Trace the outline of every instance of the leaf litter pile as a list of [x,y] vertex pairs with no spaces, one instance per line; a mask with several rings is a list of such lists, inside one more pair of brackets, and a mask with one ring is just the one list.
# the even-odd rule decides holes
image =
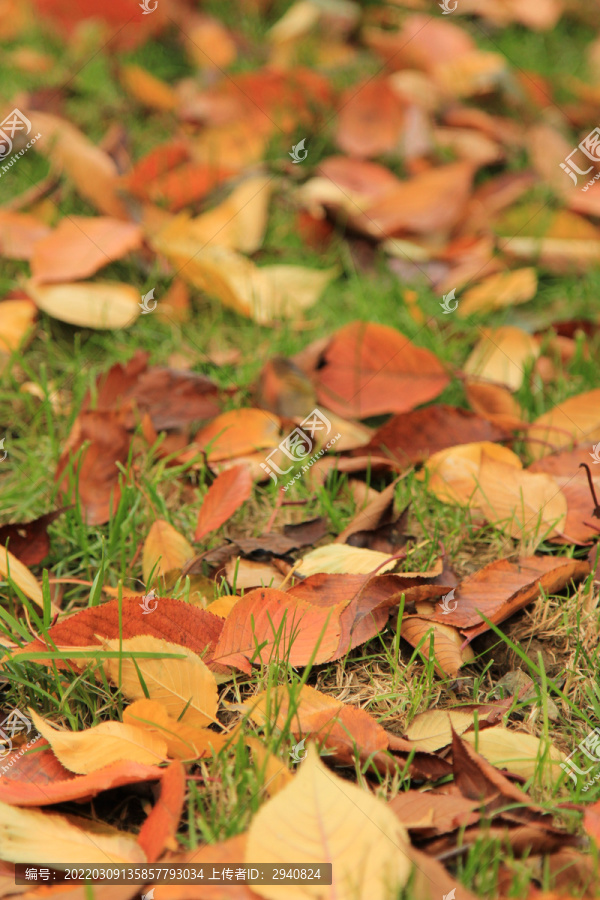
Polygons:
[[[57,0],[0,0],[5,83],[0,207],[2,423],[0,577],[3,714],[0,771],[0,896],[134,899],[150,889],[141,881],[118,886],[15,885],[14,865],[203,864],[207,870],[272,863],[287,869],[332,863],[332,884],[157,884],[155,897],[372,900],[494,897],[563,898],[596,896],[600,823],[599,559],[600,429],[598,262],[600,258],[600,43],[595,6],[581,0],[455,0],[441,5],[414,0],[359,5],[351,0],[242,0],[228,8],[174,0],[65,4]],[[578,70],[545,75],[521,65],[505,35],[538,44],[571,28],[579,35]],[[41,419],[46,436],[37,447],[28,432]]]

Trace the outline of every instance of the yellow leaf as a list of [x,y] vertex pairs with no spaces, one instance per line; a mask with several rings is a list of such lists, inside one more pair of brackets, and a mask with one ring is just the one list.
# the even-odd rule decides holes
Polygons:
[[272,178],[259,176],[247,179],[233,191],[225,201],[215,208],[193,219],[184,214],[172,218],[152,240],[153,246],[166,256],[174,255],[181,259],[194,257],[208,246],[219,246],[252,254],[261,246],[266,228],[268,205],[272,190]]
[[58,729],[30,709],[30,717],[37,730],[49,743],[55,755],[65,768],[78,774],[88,774],[114,762],[128,760],[150,765],[166,761],[167,743],[162,739],[152,735],[140,728],[114,721],[106,722],[78,732],[74,732]]
[[338,900],[354,900],[358,897],[373,900],[393,900],[407,880],[412,867],[407,855],[408,841],[407,833],[387,804],[367,791],[337,776],[322,764],[313,744],[307,747],[307,756],[291,783],[261,807],[249,827],[245,864],[269,863],[284,867],[290,864],[303,867],[325,862],[332,864],[333,885],[326,889],[315,885],[299,886],[260,885],[257,892],[268,900],[304,900],[328,897]]
[[477,493],[477,505],[488,521],[496,527],[518,539],[536,538],[540,540],[563,532],[567,513],[567,501],[565,495],[558,488],[552,476],[544,473],[532,473],[492,459],[484,452],[479,473],[479,489]]
[[326,711],[331,712],[332,719],[341,709],[344,703],[331,696],[324,694],[308,685],[304,684],[299,691],[292,694],[285,686],[281,685],[252,697],[247,704],[249,717],[257,724],[263,726],[270,722],[281,730],[286,726],[291,701],[295,710],[291,722],[291,729],[297,728],[303,730],[302,723],[309,716]]
[[[140,682],[138,670],[144,681],[151,699],[162,703],[169,715],[177,720],[185,708],[184,722],[191,725],[202,726],[214,721],[218,703],[217,683],[213,674],[199,657],[185,647],[148,635],[143,635],[123,640],[103,640],[106,649],[118,650],[121,645],[124,654],[131,652],[150,652],[158,654],[158,658],[122,658],[106,659],[104,663],[105,669],[112,681],[120,686],[125,696],[133,700],[142,699],[146,696]],[[185,659],[169,658],[160,658],[160,653],[179,653],[185,655]]]
[[[9,574],[12,580],[28,598],[41,608],[43,608],[43,594],[39,584],[29,569],[8,550],[4,547],[0,546],[0,575],[5,579]],[[53,603],[51,606],[53,613],[57,613],[61,611]]]
[[85,282],[43,285],[29,280],[26,284],[26,290],[38,307],[51,316],[65,322],[82,327],[98,329],[115,329],[127,327],[135,321],[140,313],[140,297],[136,289],[126,284],[115,282]]
[[[541,416],[532,424],[529,434],[533,440],[527,444],[529,452],[537,459],[561,448],[574,444],[600,441],[600,388],[598,388],[575,396],[563,401],[546,413]],[[538,443],[545,440],[546,445]]]
[[[433,454],[425,464],[425,468],[429,473],[428,489],[444,502],[458,505],[477,506],[477,486],[482,457],[484,452],[490,457],[510,466],[522,469],[522,464],[517,455],[508,449],[491,442],[474,442],[448,448]],[[424,480],[424,474],[417,476]]]
[[337,268],[319,270],[289,265],[256,266],[252,261],[225,247],[209,246],[190,258],[189,253],[182,253],[172,247],[163,251],[170,261],[178,267],[180,276],[208,294],[217,298],[226,306],[262,325],[279,319],[300,319],[303,312],[314,305],[327,285],[337,274]]
[[123,66],[121,70],[121,81],[126,91],[138,102],[148,107],[160,110],[171,110],[176,108],[179,103],[176,93],[163,81],[157,78],[146,70],[139,66],[131,64]]
[[305,577],[319,573],[339,574],[369,574],[377,568],[380,573],[393,569],[397,564],[397,560],[391,559],[389,554],[362,548],[353,547],[345,544],[331,543],[310,552],[303,557],[295,571]]
[[[540,767],[540,761],[544,756],[545,746],[538,738],[533,735],[512,731],[502,726],[495,726],[491,728],[462,735],[463,739],[469,743],[489,762],[500,768],[505,768],[509,771],[527,778],[532,777]],[[550,743],[549,754],[556,775],[560,774],[559,765],[566,757]]]
[[28,299],[16,299],[14,300],[5,300],[0,303],[0,353],[12,351],[18,349],[24,338],[35,320],[36,312],[35,306]]
[[190,725],[172,718],[163,704],[153,700],[144,699],[135,701],[123,711],[123,723],[137,727],[158,736],[166,742],[167,752],[170,757],[186,760],[209,756],[214,752],[218,752],[226,742],[226,738],[216,732]]
[[480,312],[524,303],[535,296],[537,289],[537,276],[534,268],[525,268],[517,270],[492,275],[486,278],[479,284],[467,291],[460,300],[456,313],[460,317],[465,317],[475,312]]
[[57,862],[69,864],[103,864],[147,863],[146,856],[133,835],[122,832],[109,826],[78,817],[61,815],[34,809],[23,809],[0,802],[0,843],[3,859],[10,862],[54,866]]
[[166,521],[162,519],[158,519],[152,524],[144,545],[142,563],[143,576],[146,584],[148,586],[151,575],[155,578],[175,569],[181,570],[185,563],[195,555],[194,550],[187,540]]
[[406,738],[414,743],[416,749],[428,752],[433,752],[452,743],[452,728],[460,735],[474,723],[473,714],[457,710],[429,710],[415,717],[406,731]]
[[264,771],[264,789],[269,796],[274,796],[291,783],[294,777],[284,764],[273,754],[266,749],[259,739],[249,736],[245,736],[245,743],[250,747],[254,759],[258,768]]
[[532,335],[516,327],[507,326],[491,330],[483,329],[483,336],[474,349],[465,364],[464,369],[465,374],[477,376],[505,386],[512,390],[520,388],[524,380],[525,368],[531,360],[535,360],[539,354],[539,346]]

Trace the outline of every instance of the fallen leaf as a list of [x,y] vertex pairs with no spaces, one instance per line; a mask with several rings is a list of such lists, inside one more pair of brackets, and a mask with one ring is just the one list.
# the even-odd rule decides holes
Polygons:
[[387,326],[357,321],[341,328],[333,337],[324,354],[324,364],[316,373],[319,400],[339,415],[361,418],[392,412],[404,412],[437,397],[447,385],[449,380],[441,363],[430,351],[415,346],[401,333]]
[[472,314],[524,303],[533,298],[537,291],[537,276],[534,268],[525,268],[508,272],[495,274],[486,278],[479,284],[467,290],[460,300],[456,312],[460,319]]
[[30,260],[37,242],[51,233],[51,228],[33,215],[9,210],[3,208],[0,212],[0,253],[4,258]]
[[126,91],[136,100],[143,105],[153,109],[164,111],[174,110],[178,105],[177,95],[170,86],[145,69],[137,65],[129,64],[122,67],[120,73],[120,79]]
[[295,570],[300,576],[307,577],[320,573],[337,574],[370,574],[377,570],[381,572],[388,572],[396,566],[397,560],[389,558],[387,554],[371,550],[351,546],[347,544],[331,543],[310,552],[303,557],[296,566]]
[[200,541],[209,533],[216,530],[230,518],[233,514],[252,494],[253,480],[247,467],[240,465],[221,473],[213,483],[206,494],[199,512],[194,541]]
[[136,225],[108,217],[102,216],[93,217],[71,216],[61,220],[56,229],[35,243],[30,263],[33,280],[37,282],[71,282],[94,274],[100,269],[140,247],[142,239],[141,229]]
[[476,507],[479,498],[478,493],[479,474],[484,454],[506,465],[521,469],[521,461],[513,451],[493,443],[485,441],[455,446],[438,452],[432,455],[425,465],[428,475],[427,486],[442,502]]
[[209,756],[223,747],[226,739],[221,735],[208,729],[188,724],[171,717],[163,704],[155,700],[143,698],[127,706],[123,713],[123,722],[148,731],[165,741],[168,755],[181,760],[188,760]]
[[481,730],[476,734],[475,732],[463,734],[462,739],[473,746],[484,758],[494,765],[527,778],[532,778],[540,771],[542,759],[550,760],[553,767],[552,781],[557,780],[560,764],[566,757],[551,744],[547,747],[540,739],[530,734],[512,731],[502,726],[498,725],[491,728]]
[[524,380],[526,368],[539,356],[540,350],[534,337],[521,329],[511,326],[506,326],[496,329],[484,329],[480,340],[465,363],[463,370],[468,375],[486,379],[515,391],[520,388]]
[[[5,547],[0,547],[0,574],[4,579],[8,580],[8,576],[21,591],[41,609],[44,607],[44,602],[42,590],[39,584],[33,575],[25,565]],[[52,603],[52,608],[54,613],[60,611]]]
[[159,798],[144,822],[138,834],[138,843],[144,852],[149,863],[155,862],[162,854],[165,848],[175,842],[184,805],[186,792],[186,774],[185,769],[181,763],[177,761],[170,764],[164,772],[160,782],[160,793]]
[[15,556],[26,566],[36,565],[42,562],[50,551],[50,539],[47,532],[47,526],[66,510],[60,509],[39,517],[29,522],[12,523],[0,526],[0,545],[10,547],[11,553]]
[[351,156],[363,158],[377,156],[398,150],[404,122],[404,114],[403,103],[400,97],[392,88],[387,78],[370,78],[361,84],[354,84],[340,97],[340,109],[337,120],[336,143],[343,151]]
[[166,521],[158,518],[153,524],[144,543],[142,562],[143,577],[147,587],[150,583],[151,576],[155,579],[171,570],[182,569],[186,562],[194,557],[195,553],[192,547],[181,534]]
[[600,440],[600,389],[595,389],[566,399],[534,421],[531,426],[526,447],[535,460],[552,452],[573,444],[580,444],[588,441],[594,443]]
[[[408,879],[411,867],[406,854],[408,843],[407,834],[386,804],[366,791],[338,777],[323,766],[314,747],[310,745],[305,759],[291,784],[265,803],[254,817],[250,825],[245,861],[249,865],[268,862],[283,866],[290,864],[309,865],[317,861],[331,862],[334,882],[328,894],[342,900],[367,893],[371,900],[388,900]],[[315,887],[285,887],[260,885],[260,894],[270,900],[279,900],[284,897],[295,900],[309,896],[315,898],[323,892]]]
[[[185,723],[196,726],[202,726],[215,721],[218,701],[218,692],[215,677],[200,657],[180,644],[171,643],[159,638],[146,634],[121,640],[103,640],[106,649],[123,652],[123,658],[106,658],[103,664],[108,677],[119,686],[125,696],[136,701],[147,696],[141,683],[140,674],[144,682],[150,699],[160,702],[171,716],[177,719],[185,711]],[[127,658],[127,652],[150,652],[158,654],[156,658]],[[161,658],[160,653],[182,653],[184,659]]]
[[277,447],[280,439],[280,430],[281,424],[279,418],[265,411],[256,409],[238,409],[222,413],[196,435],[195,442],[201,449],[207,451],[207,460],[212,461],[239,457],[259,449]]
[[111,763],[127,761],[136,762],[148,765],[155,765],[166,760],[167,743],[161,738],[134,726],[112,721],[108,721],[78,732],[57,729],[30,708],[29,714],[34,725],[40,734],[47,740],[56,756],[64,767],[78,774],[87,775]]
[[21,299],[5,299],[0,302],[0,356],[18,350],[35,321],[36,315],[36,306],[27,298]]
[[4,859],[13,862],[52,866],[58,861],[69,864],[143,864],[147,862],[145,854],[133,836],[106,825],[81,818],[36,810],[19,809],[0,802],[0,840]]
[[567,512],[567,500],[551,477],[542,473],[535,474],[491,458],[484,451],[478,477],[477,505],[487,520],[497,528],[517,539],[540,541],[564,532]]
[[466,396],[471,406],[475,412],[487,418],[492,422],[502,428],[510,429],[523,427],[525,423],[523,410],[507,389],[498,384],[492,384],[472,378],[466,378],[464,384]]
[[266,588],[251,591],[238,601],[225,621],[214,655],[215,661],[225,665],[233,665],[247,672],[251,671],[249,661],[265,663],[274,658],[286,659],[291,666],[304,666],[312,659],[315,664],[328,660],[337,647],[340,636],[340,608],[318,607],[276,589]]
[[115,282],[86,282],[44,285],[29,280],[26,284],[27,293],[39,308],[54,318],[80,327],[98,329],[116,329],[128,327],[137,319],[140,313],[140,297],[136,289],[126,284]]
[[434,405],[421,409],[396,415],[378,429],[361,452],[371,451],[380,455],[390,454],[406,466],[421,462],[433,454],[448,447],[482,441],[492,442],[502,440],[507,436],[506,432],[477,415],[461,408],[444,405]]
[[267,751],[263,744],[256,738],[245,736],[245,744],[250,747],[253,757],[258,768],[264,772],[264,789],[269,797],[273,797],[292,782],[294,777],[290,771],[286,767],[275,755]]
[[463,638],[457,630],[450,626],[431,621],[419,616],[404,616],[402,620],[401,636],[415,648],[419,646],[424,657],[428,659],[430,654],[430,642],[433,637],[433,651],[436,664],[442,672],[455,677],[464,663],[472,661],[475,657],[470,646],[463,647]]
[[458,734],[463,734],[474,722],[473,714],[459,710],[428,710],[414,718],[405,733],[406,737],[417,749],[430,752],[443,748],[452,743],[452,729]]

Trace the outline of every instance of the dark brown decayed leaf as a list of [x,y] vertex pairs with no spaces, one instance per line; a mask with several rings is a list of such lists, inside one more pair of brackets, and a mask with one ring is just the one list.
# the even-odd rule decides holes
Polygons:
[[47,526],[66,510],[62,508],[41,516],[34,520],[23,523],[12,523],[0,526],[0,545],[9,547],[11,553],[15,556],[26,566],[38,565],[48,554],[50,550],[50,541],[47,531]]

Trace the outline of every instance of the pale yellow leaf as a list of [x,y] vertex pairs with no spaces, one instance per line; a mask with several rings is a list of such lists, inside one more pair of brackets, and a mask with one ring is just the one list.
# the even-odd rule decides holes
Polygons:
[[167,256],[175,256],[179,259],[192,258],[209,246],[219,246],[252,254],[261,246],[266,228],[268,205],[272,190],[272,178],[257,176],[245,180],[218,206],[195,218],[182,214],[173,218],[152,240],[153,246]]
[[452,728],[459,735],[472,725],[474,720],[472,713],[455,710],[429,710],[415,717],[406,731],[406,738],[414,743],[416,749],[428,752],[433,752],[452,743]]
[[250,747],[254,759],[258,768],[264,772],[264,790],[270,797],[274,796],[291,783],[294,777],[287,767],[273,754],[268,751],[258,738],[246,736],[245,743]]
[[[498,725],[491,728],[480,730],[478,734],[474,732],[462,735],[463,739],[472,745],[487,761],[500,768],[505,768],[509,771],[527,778],[532,777],[540,768],[540,760],[544,758],[545,750],[545,744],[538,738],[529,734],[512,731],[502,726]],[[552,743],[549,748],[549,755],[555,776],[560,774],[559,767],[566,757]]]
[[557,535],[564,531],[567,512],[567,501],[552,476],[544,473],[532,473],[489,457],[485,452],[482,458],[479,474],[479,489],[477,493],[477,505],[488,521],[499,529],[517,539],[544,538]]
[[[459,445],[434,453],[425,464],[425,468],[429,474],[428,489],[444,502],[460,505],[477,506],[477,485],[483,451],[490,457],[503,463],[521,469],[522,464],[518,456],[510,450],[492,442],[474,442],[474,443]],[[419,477],[424,480],[424,474]]]
[[529,434],[532,439],[527,445],[529,451],[535,459],[572,444],[595,443],[600,439],[600,387],[575,396],[563,401],[536,420],[532,425]]
[[[217,683],[213,674],[199,656],[182,646],[148,635],[141,635],[123,640],[103,640],[106,649],[117,651],[121,645],[124,654],[131,652],[149,652],[158,654],[158,658],[123,658],[105,659],[105,670],[112,681],[120,686],[125,696],[133,700],[143,699],[145,695],[138,674],[139,669],[151,699],[162,703],[171,717],[178,719],[182,712],[187,707],[183,720],[186,724],[202,726],[215,721],[218,701]],[[174,653],[183,654],[185,659],[160,658],[160,653]]]
[[135,321],[140,313],[140,296],[133,286],[116,282],[83,282],[45,285],[37,284],[30,280],[26,284],[26,290],[37,306],[49,315],[60,320],[77,326],[98,329],[115,329],[127,327]]
[[[10,577],[24,594],[41,608],[43,608],[43,595],[42,590],[38,582],[28,568],[7,549],[4,547],[0,546],[0,576],[6,578],[10,573]],[[51,604],[52,612],[56,613],[60,612],[59,608]]]
[[328,889],[315,885],[298,886],[260,885],[257,889],[260,895],[268,900],[334,900],[354,900],[358,897],[370,900],[394,900],[410,875],[411,864],[407,856],[408,838],[406,831],[386,803],[369,792],[334,774],[321,763],[316,748],[311,743],[307,748],[307,756],[290,784],[262,806],[251,822],[246,851],[246,864],[269,863],[284,867],[290,865],[305,867],[318,862],[332,863],[333,883]]
[[393,559],[390,562],[390,555],[385,553],[338,543],[332,543],[311,551],[303,557],[295,571],[305,577],[319,573],[340,574],[368,574],[377,569],[381,573],[392,570],[397,564],[397,560]]
[[456,313],[460,317],[465,317],[476,312],[482,312],[526,302],[535,296],[537,289],[537,276],[535,268],[524,268],[508,272],[495,274],[486,278],[479,284],[465,292],[460,300]]
[[29,299],[15,299],[13,300],[5,300],[0,303],[0,352],[9,352],[18,349],[34,321],[36,316],[36,308]]
[[148,587],[151,574],[155,578],[172,570],[181,570],[185,563],[195,555],[194,549],[181,534],[166,521],[158,518],[152,525],[144,544],[142,562],[143,579]]
[[483,336],[475,347],[464,366],[464,372],[469,375],[474,375],[505,386],[512,390],[520,388],[523,382],[526,368],[540,354],[539,346],[534,337],[521,329],[511,326],[507,326],[496,329],[483,329]]
[[49,743],[55,755],[65,768],[78,774],[88,774],[114,762],[129,760],[149,765],[155,765],[166,760],[167,744],[162,738],[152,735],[140,728],[115,721],[105,722],[82,731],[75,732],[57,729],[30,708],[29,715],[34,725],[39,732]]
[[143,864],[147,862],[146,856],[134,836],[111,827],[91,820],[32,809],[22,809],[0,801],[0,843],[3,859],[10,862],[50,866],[55,866],[57,862],[69,864]]

